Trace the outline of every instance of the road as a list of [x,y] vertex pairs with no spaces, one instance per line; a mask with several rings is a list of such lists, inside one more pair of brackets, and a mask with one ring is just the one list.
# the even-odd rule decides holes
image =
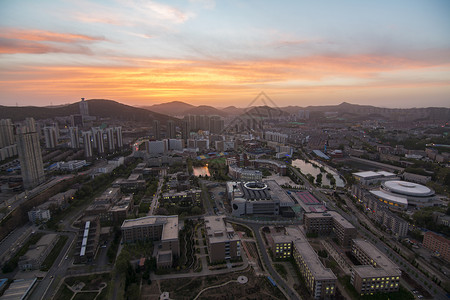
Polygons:
[[163,184],[164,180],[163,177],[161,177],[158,182],[158,186],[157,191],[153,197],[150,209],[148,214],[149,216],[154,215],[154,213],[158,207],[159,198]]
[[286,294],[290,299],[299,300],[301,299],[299,295],[289,286],[287,284],[275,270],[272,265],[272,263],[267,253],[262,237],[260,233],[260,229],[263,225],[244,222],[233,221],[233,222],[242,224],[247,226],[252,229],[256,239],[259,252],[261,258],[267,270],[271,277],[277,284]]

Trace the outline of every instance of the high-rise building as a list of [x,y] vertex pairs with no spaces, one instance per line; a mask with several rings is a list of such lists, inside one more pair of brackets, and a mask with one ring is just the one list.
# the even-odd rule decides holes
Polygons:
[[94,148],[96,148],[98,153],[101,154],[105,153],[104,143],[103,136],[103,129],[99,128],[92,128],[93,138],[94,144]]
[[116,144],[117,148],[120,149],[123,147],[123,142],[122,131],[122,127],[119,126],[114,128],[115,132]]
[[153,120],[153,128],[154,136],[156,140],[160,140],[161,137],[160,132],[160,122],[157,120]]
[[57,131],[55,127],[51,126],[47,127],[44,127],[44,131],[45,145],[46,148],[52,149],[56,148],[57,144]]
[[184,145],[182,146],[185,146],[188,138],[189,138],[190,133],[190,129],[189,122],[188,120],[184,120],[182,121],[181,132],[181,136],[183,140]]
[[110,127],[108,128],[106,128],[107,141],[108,147],[108,151],[112,152],[116,149],[116,145],[114,135],[114,128]]
[[32,188],[38,185],[44,181],[45,177],[38,133],[35,131],[34,120],[35,119],[29,118],[26,123],[31,127],[23,126],[17,129],[17,146],[24,188]]
[[176,129],[175,122],[173,120],[169,120],[167,123],[167,138],[171,139],[175,139],[176,137]]
[[10,119],[3,119],[1,120],[0,121],[0,148],[6,147],[11,145],[14,144],[14,140],[13,125]]
[[89,116],[88,104],[86,100],[85,102],[85,98],[81,98],[81,102],[79,104],[80,114],[83,116]]
[[71,115],[71,125],[72,127],[76,127],[80,128],[83,127],[83,116],[81,115]]
[[82,138],[83,137],[84,150],[86,159],[87,158],[89,158],[93,156],[93,143],[92,132],[89,131],[83,132]]
[[224,121],[221,117],[217,116],[213,116],[209,118],[209,127],[210,133],[217,134],[221,133],[223,131],[224,127]]
[[78,128],[76,127],[70,127],[69,130],[70,138],[71,148],[76,149],[80,148],[79,137],[80,139]]

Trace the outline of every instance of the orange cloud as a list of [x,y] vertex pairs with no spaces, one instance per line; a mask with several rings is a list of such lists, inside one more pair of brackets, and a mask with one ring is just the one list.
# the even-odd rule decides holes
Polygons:
[[82,44],[106,40],[102,37],[96,37],[82,34],[62,33],[39,30],[6,29],[0,33],[0,53],[5,54],[28,53],[33,53],[37,54],[57,52],[87,54],[91,54],[90,50]]
[[[359,55],[358,56],[336,57],[317,56],[275,60],[235,61],[222,62],[216,61],[156,59],[116,58],[117,62],[126,66],[102,67],[56,66],[34,67],[4,71],[0,75],[0,89],[4,91],[52,97],[69,98],[78,98],[82,96],[93,98],[110,98],[132,103],[144,104],[148,101],[167,101],[177,99],[199,103],[203,103],[217,99],[249,99],[262,90],[275,95],[290,95],[295,98],[299,95],[322,95],[360,90],[403,89],[450,86],[449,81],[442,80],[409,79],[394,76],[397,71],[414,70],[417,74],[435,72],[435,65],[421,61],[416,61],[398,57]],[[383,79],[383,73],[393,75],[388,79]],[[443,66],[443,70],[450,71],[449,66]]]

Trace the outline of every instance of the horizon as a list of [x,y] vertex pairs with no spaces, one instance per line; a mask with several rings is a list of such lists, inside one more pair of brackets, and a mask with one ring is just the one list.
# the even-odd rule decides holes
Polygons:
[[267,1],[235,1],[193,0],[182,2],[168,1],[162,2],[137,0],[97,1],[66,1],[62,2],[25,0],[1,2],[0,35],[0,104],[7,106],[58,106],[78,102],[81,97],[92,99],[108,99],[136,107],[179,101],[197,106],[204,105],[224,108],[230,106],[244,108],[263,90],[280,107],[337,105],[343,102],[389,108],[450,107],[450,40],[448,36],[450,2],[443,0],[423,1],[415,0],[364,2],[354,1],[313,3],[305,1],[287,2],[281,5]]
[[[201,104],[195,105],[186,101],[175,100],[159,103],[148,105],[136,105],[124,103],[113,99],[101,99],[96,98],[92,99],[85,99],[85,101],[98,100],[112,101],[121,104],[126,105],[137,108],[149,109],[154,105],[169,104],[175,102],[179,102],[191,105],[195,107],[204,106],[209,106],[215,108],[219,110],[225,109],[230,107],[234,107],[238,109],[245,109],[255,107],[263,107],[265,106],[273,108],[285,108],[291,106],[302,108],[315,107],[334,106],[338,106],[345,103],[352,105],[363,106],[371,106],[379,108],[394,109],[402,109],[441,108],[450,108],[450,107],[440,106],[442,107],[436,106],[410,107],[392,107],[380,106],[368,104],[361,104],[344,101],[335,104],[313,105],[304,106],[294,105],[279,106],[277,105],[263,104],[259,105],[257,104],[249,106],[238,106],[234,105],[224,106],[216,106],[209,104]],[[43,106],[35,105],[6,105],[0,104],[1,105],[7,107],[34,107],[53,108],[65,106],[75,104],[81,102],[81,100],[69,103],[64,103],[53,105],[41,105]]]

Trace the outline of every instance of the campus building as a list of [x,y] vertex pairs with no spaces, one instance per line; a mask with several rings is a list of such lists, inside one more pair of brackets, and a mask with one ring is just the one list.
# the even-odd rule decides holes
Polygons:
[[340,244],[345,247],[351,247],[352,239],[356,237],[357,231],[355,227],[348,221],[338,213],[334,211],[329,211],[324,213],[308,213],[304,214],[304,221],[305,229],[307,233],[316,233],[320,235],[325,235],[334,232]]
[[289,216],[292,211],[291,207],[295,204],[292,198],[287,194],[285,190],[278,185],[273,179],[261,182],[227,182],[227,194],[232,206],[232,216],[253,215],[278,215]]
[[208,250],[211,263],[224,261],[228,259],[235,259],[240,257],[240,238],[235,232],[232,226],[226,223],[224,217],[213,216],[205,217],[205,223],[207,242]]
[[423,245],[426,248],[434,252],[447,261],[450,261],[450,240],[446,239],[446,238],[435,233],[430,231],[429,231],[424,234]]
[[179,256],[180,253],[178,235],[179,230],[178,223],[178,215],[172,216],[150,216],[134,219],[125,220],[121,226],[123,239],[124,242],[131,243],[139,241],[158,241],[157,245],[158,249],[157,258],[157,267],[171,267],[173,262],[172,260],[173,256]]
[[366,295],[372,295],[375,293],[384,293],[395,292],[399,290],[399,283],[401,274],[401,270],[383,253],[370,243],[361,239],[353,239],[352,255],[361,263],[361,265],[353,266],[352,270],[351,281],[356,290],[361,296]]

